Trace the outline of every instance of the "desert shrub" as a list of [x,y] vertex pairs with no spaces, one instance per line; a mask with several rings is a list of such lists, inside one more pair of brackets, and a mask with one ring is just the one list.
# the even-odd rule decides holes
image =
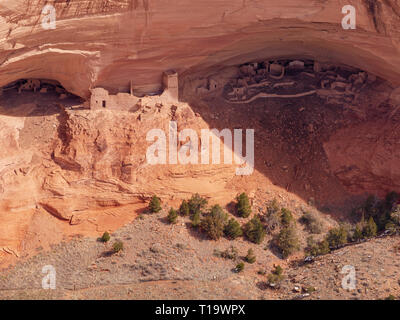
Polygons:
[[389,232],[389,233],[393,235],[397,233],[399,229],[398,226],[391,221],[389,222],[385,225],[385,230]]
[[183,216],[189,216],[190,212],[189,206],[187,201],[185,200],[183,200],[179,208],[179,214]]
[[236,207],[238,213],[240,217],[247,218],[251,213],[251,207],[249,199],[246,193],[242,193],[236,198],[237,202]]
[[227,259],[236,260],[238,256],[238,251],[236,247],[232,246],[230,248],[225,250],[221,255],[223,258]]
[[267,214],[279,213],[280,209],[278,202],[275,198],[273,200],[268,202],[267,209]]
[[282,254],[283,258],[287,258],[290,255],[299,250],[300,247],[299,242],[296,231],[294,225],[290,225],[281,229],[276,239],[276,243],[278,248]]
[[324,239],[325,240],[320,241],[318,244],[318,254],[321,255],[327,254],[330,253],[330,249],[328,241]]
[[274,265],[274,270],[271,271],[267,278],[267,281],[269,285],[275,285],[273,286],[279,285],[282,280],[284,279],[283,272],[283,268],[279,265],[275,266]]
[[315,234],[320,234],[322,231],[322,224],[320,220],[313,214],[309,212],[305,212],[300,219],[300,222],[304,224],[309,232]]
[[309,237],[308,239],[307,237],[307,246],[305,250],[307,254],[313,256],[317,256],[327,254],[330,252],[329,244],[326,239],[319,242],[316,242],[313,237]]
[[398,205],[393,208],[391,213],[390,214],[390,219],[395,225],[400,226],[400,205]]
[[[389,211],[388,210],[388,217],[385,221],[385,225],[383,229],[388,231],[392,234],[395,234],[400,231],[400,205],[397,204],[398,198],[398,194],[396,193],[390,193],[386,198],[386,205]],[[379,225],[379,220],[378,223]]]
[[116,253],[117,253],[123,250],[124,248],[123,242],[118,240],[119,241],[114,242],[113,247],[113,252]]
[[201,222],[201,215],[200,211],[198,211],[194,213],[191,217],[191,223],[192,227],[196,228],[200,226]]
[[110,234],[106,231],[105,231],[100,239],[100,241],[105,243],[109,241],[110,239]]
[[384,299],[386,300],[396,300],[396,297],[393,295],[391,294]]
[[343,245],[347,243],[347,232],[344,226],[342,224],[340,227],[336,228],[330,229],[326,237],[326,239],[330,247],[332,247],[336,248]]
[[254,216],[245,226],[245,233],[248,239],[253,242],[259,244],[264,240],[266,233],[266,232],[258,216]]
[[386,197],[384,203],[381,207],[383,212],[381,212],[379,217],[377,220],[374,216],[374,219],[377,225],[378,230],[381,231],[385,230],[388,223],[392,222],[395,224],[400,225],[400,205],[396,204],[399,200],[399,194],[395,192],[391,192],[386,195]]
[[362,222],[357,224],[353,233],[352,241],[358,242],[363,239],[364,239],[364,236],[362,231],[363,229],[364,222]]
[[276,198],[268,203],[266,212],[264,216],[263,217],[263,221],[265,222],[267,231],[270,233],[274,230],[279,227],[280,223],[280,209],[276,200]]
[[315,287],[311,286],[307,286],[309,287],[304,288],[304,291],[307,293],[311,293],[316,291]]
[[363,229],[363,236],[367,238],[370,238],[376,236],[377,232],[377,226],[372,216],[370,216],[367,223],[365,225]]
[[192,216],[198,212],[200,212],[207,206],[208,202],[207,199],[206,199],[202,197],[198,194],[196,192],[188,201],[189,211]]
[[392,212],[396,210],[397,203],[399,199],[399,195],[395,192],[391,192],[386,195],[385,200],[381,200],[374,196],[369,196],[365,202],[364,206],[360,209],[358,211],[365,215],[369,222],[369,218],[372,217],[377,226],[377,231],[381,231],[385,229],[386,224],[391,220],[391,216]]
[[214,255],[221,257],[225,259],[236,260],[238,256],[238,251],[236,247],[232,246],[231,247],[222,252],[217,250],[214,250]]
[[262,275],[266,275],[266,270],[264,269],[259,269],[257,272],[257,274]]
[[231,218],[226,226],[225,225],[224,231],[225,235],[230,239],[235,239],[243,235],[243,231],[240,224],[233,218]]
[[281,211],[281,222],[283,226],[288,226],[295,221],[292,214],[291,211],[285,208],[282,208]]
[[176,210],[172,208],[169,211],[167,218],[169,223],[174,224],[177,222],[178,214]]
[[155,195],[151,198],[148,209],[152,213],[156,213],[160,211],[161,211],[161,199]]
[[237,271],[238,273],[243,271],[245,266],[243,262],[241,262],[237,264],[235,269],[236,273]]
[[205,231],[211,239],[216,240],[220,238],[223,235],[225,226],[226,225],[228,216],[219,205],[214,205],[211,209],[209,213],[201,220],[201,229]]
[[249,249],[245,258],[245,261],[250,264],[252,264],[256,261],[256,257],[252,249]]
[[315,237],[309,236],[306,241],[307,243],[307,247],[305,249],[306,253],[310,253],[308,254],[316,256],[315,255],[317,254],[313,254],[313,253],[312,249],[316,247],[317,243],[315,239],[313,238]]
[[342,223],[341,226],[345,231],[347,235],[347,238],[346,243],[351,242],[353,238],[354,228],[350,223],[346,222],[344,223]]

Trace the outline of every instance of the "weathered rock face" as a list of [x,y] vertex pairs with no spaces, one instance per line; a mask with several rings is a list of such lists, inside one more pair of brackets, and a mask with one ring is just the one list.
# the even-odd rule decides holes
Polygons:
[[0,86],[21,78],[45,78],[59,80],[66,89],[81,96],[88,97],[90,87],[101,86],[116,90],[128,89],[130,79],[138,91],[152,92],[160,87],[162,71],[173,68],[182,74],[189,74],[196,70],[206,70],[215,66],[236,64],[255,59],[282,57],[305,57],[355,66],[382,77],[396,84],[400,84],[400,6],[397,0],[374,1],[368,0],[351,1],[357,11],[357,30],[344,30],[341,26],[343,4],[336,1],[305,1],[287,0],[257,1],[235,0],[189,1],[149,0],[88,1],[84,0],[61,1],[54,3],[57,20],[55,29],[44,30],[41,25],[42,17],[41,12],[47,1],[2,0],[0,6]]
[[79,234],[97,236],[105,230],[113,230],[131,221],[147,207],[147,200],[155,193],[165,200],[178,203],[179,199],[188,197],[196,192],[213,196],[213,201],[224,203],[235,196],[236,190],[225,188],[234,175],[235,169],[232,165],[151,165],[146,162],[147,132],[154,128],[160,128],[167,132],[169,122],[173,117],[179,124],[179,128],[204,128],[208,125],[186,105],[143,108],[136,112],[101,110],[81,110],[65,111],[57,109],[49,110],[52,104],[47,104],[43,115],[31,113],[44,100],[40,93],[19,94],[15,99],[27,99],[34,102],[3,108],[4,100],[0,101],[0,132],[2,136],[0,146],[0,268],[20,256],[24,256],[37,247],[46,247],[69,236]]
[[[90,88],[101,86],[113,92],[127,91],[131,80],[137,94],[160,90],[162,71],[176,68],[184,85],[186,77],[199,73],[214,73],[216,69],[256,60],[281,58],[307,59],[354,66],[386,79],[395,86],[400,85],[400,7],[398,1],[353,1],[357,14],[357,30],[342,30],[342,5],[334,1],[301,1],[289,0],[257,1],[235,0],[173,1],[169,0],[59,1],[54,4],[57,18],[56,29],[44,30],[41,25],[41,11],[47,1],[1,0],[0,5],[0,87],[23,77],[58,80],[70,92],[88,98]],[[46,99],[29,92],[27,96],[6,97],[0,107],[0,208],[0,267],[9,261],[10,255],[24,254],[36,246],[61,240],[64,234],[98,234],[107,229],[111,230],[129,221],[145,206],[144,200],[155,193],[172,202],[199,192],[222,204],[231,201],[239,190],[253,192],[259,188],[275,189],[262,169],[271,165],[261,156],[252,177],[235,177],[235,167],[230,165],[168,166],[151,166],[145,162],[146,148],[146,133],[152,128],[162,128],[167,132],[168,121],[177,119],[179,128],[205,129],[208,124],[200,116],[216,111],[207,105],[203,114],[197,115],[194,106],[186,106],[143,109],[133,112],[87,111],[48,111],[61,101]],[[398,126],[395,109],[385,121],[361,124],[354,130],[344,128],[327,139],[324,148],[332,172],[348,190],[357,193],[399,190]],[[277,140],[276,180],[285,181],[287,191],[291,182],[286,163],[282,166],[280,144]],[[337,182],[331,189],[337,189],[336,200],[346,193]],[[395,107],[400,104],[399,91],[394,91],[391,98]],[[308,183],[303,197],[312,195]],[[264,141],[259,141],[258,152],[263,148]],[[249,116],[248,123],[260,120]],[[294,180],[308,177],[295,174]],[[330,190],[325,190],[324,198],[328,199]],[[38,116],[45,109],[46,115]],[[246,117],[253,111],[248,109]]]
[[362,190],[373,194],[377,194],[383,197],[388,192],[395,190],[400,190],[400,168],[399,164],[400,154],[400,132],[398,123],[399,117],[397,118],[364,123],[353,127],[341,130],[332,136],[324,146],[331,168],[334,173],[351,192],[358,193]]

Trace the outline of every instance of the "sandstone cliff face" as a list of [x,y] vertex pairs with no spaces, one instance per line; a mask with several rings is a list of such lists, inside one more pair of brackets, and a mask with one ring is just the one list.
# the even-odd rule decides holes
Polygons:
[[255,59],[282,57],[307,57],[355,66],[387,79],[396,85],[400,84],[400,4],[394,0],[377,1],[363,0],[352,1],[357,13],[357,30],[343,30],[341,26],[342,8],[349,1],[309,1],[285,0],[259,1],[237,0],[190,1],[150,0],[87,1],[83,0],[58,1],[54,3],[57,19],[56,30],[44,30],[41,26],[41,12],[47,1],[2,0],[0,6],[0,86],[21,78],[45,78],[59,80],[69,91],[88,98],[89,87],[100,86],[116,90],[127,90],[130,79],[138,92],[150,92],[160,88],[162,71],[173,68],[183,75],[215,66],[236,64]]
[[399,165],[400,153],[399,136],[400,132],[397,118],[384,121],[368,122],[354,127],[341,130],[331,137],[329,141],[324,145],[324,148],[330,163],[331,168],[335,174],[351,192],[358,193],[362,190],[370,191],[384,197],[387,190],[400,190],[400,169]]
[[[176,68],[183,84],[194,73],[211,73],[221,68],[255,60],[282,58],[304,58],[358,67],[389,81],[394,87],[400,85],[400,4],[396,1],[352,1],[357,10],[357,30],[341,29],[342,8],[348,1],[303,1],[285,0],[259,1],[237,0],[172,1],[168,0],[60,1],[55,3],[57,22],[55,30],[44,30],[41,26],[41,11],[47,1],[2,0],[0,4],[0,87],[21,78],[56,79],[69,91],[85,98],[89,97],[90,88],[101,86],[113,92],[127,91],[131,80],[136,93],[148,93],[160,90],[162,71]],[[235,177],[235,167],[227,165],[181,166],[150,166],[145,161],[146,148],[145,135],[151,128],[167,128],[168,120],[177,120],[180,128],[205,129],[211,121],[205,117],[218,109],[209,106],[197,114],[195,107],[181,104],[176,111],[171,105],[138,112],[80,111],[62,111],[53,100],[45,103],[29,92],[11,111],[0,104],[0,247],[0,266],[33,248],[62,240],[63,235],[82,234],[97,235],[107,229],[112,230],[134,218],[145,206],[145,200],[155,192],[172,203],[198,192],[220,203],[229,203],[238,191],[274,190],[270,180],[278,180],[278,186],[289,191],[291,177],[283,177],[289,170],[282,162],[282,151],[278,140],[273,179],[264,174],[264,168],[269,166],[266,152],[259,157],[254,176],[248,177]],[[398,128],[396,117],[389,116],[385,121],[360,124],[353,130],[345,128],[325,139],[324,148],[331,169],[320,167],[313,180],[318,182],[320,172],[331,170],[340,181],[325,189],[323,197],[327,200],[335,192],[335,201],[346,194],[340,183],[353,193],[373,192],[392,189],[399,191]],[[298,162],[293,174],[295,182],[302,188],[306,173],[301,173],[304,163]],[[301,195],[303,199],[322,190],[306,184]],[[249,117],[253,111],[246,108],[246,121],[252,125],[259,119]],[[396,90],[392,95],[392,104],[400,105],[400,98]],[[260,140],[256,151],[262,150],[266,141]],[[323,176],[325,185],[335,178]],[[309,156],[317,155],[317,150],[310,149]],[[221,118],[231,119],[228,111]],[[48,110],[43,114],[37,114],[38,109]],[[241,125],[243,119],[233,119]],[[319,155],[312,161],[319,162]]]
[[1,140],[0,147],[0,268],[18,257],[26,255],[39,246],[44,247],[70,236],[78,234],[97,236],[105,230],[114,230],[135,218],[147,205],[147,200],[154,194],[158,194],[166,201],[177,204],[180,198],[187,198],[196,192],[213,197],[213,201],[224,203],[235,196],[235,190],[226,188],[227,183],[235,176],[235,167],[228,165],[177,165],[173,166],[159,165],[149,165],[145,160],[147,146],[146,133],[153,128],[160,128],[167,132],[169,122],[173,117],[179,123],[179,127],[204,128],[208,125],[185,104],[178,107],[165,106],[161,108],[141,109],[135,113],[123,111],[118,112],[105,110],[94,111],[86,110],[62,111],[36,116],[32,113],[32,106],[38,107],[34,102],[13,109],[28,115],[17,117],[3,114],[7,108],[0,107]]

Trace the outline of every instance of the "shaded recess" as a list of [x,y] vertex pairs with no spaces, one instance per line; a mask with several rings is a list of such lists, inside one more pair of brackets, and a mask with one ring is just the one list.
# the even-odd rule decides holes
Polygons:
[[80,97],[67,91],[58,81],[50,79],[32,79],[21,79],[12,82],[0,88],[0,114],[12,116],[21,116],[25,117],[32,116],[41,116],[59,113],[63,108],[72,109],[79,109],[84,108],[83,104],[84,100]]
[[[323,63],[302,57],[285,57],[281,58],[252,60],[238,65],[222,68],[210,68],[181,78],[182,99],[190,104],[194,111],[200,114],[211,127],[220,130],[226,128],[255,129],[255,170],[264,175],[274,184],[298,195],[306,201],[315,203],[320,210],[329,213],[351,208],[369,193],[384,194],[395,189],[400,190],[395,178],[399,174],[392,164],[396,155],[395,134],[387,135],[387,131],[395,132],[400,115],[390,98],[393,88],[387,81],[373,74],[351,66],[338,63]],[[358,148],[365,150],[378,150],[370,155],[357,156]],[[348,135],[335,134],[349,129]],[[372,128],[366,136],[364,126]]]

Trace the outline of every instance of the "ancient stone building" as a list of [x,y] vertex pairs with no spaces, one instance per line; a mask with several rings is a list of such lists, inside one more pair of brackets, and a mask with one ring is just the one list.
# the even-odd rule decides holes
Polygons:
[[178,102],[179,98],[178,76],[178,73],[173,70],[169,70],[165,72],[164,71],[163,78],[164,94],[168,95],[171,100],[174,101]]
[[96,88],[91,90],[90,110],[91,109],[107,108],[107,104],[110,105],[110,99],[108,91],[102,88]]
[[103,108],[117,110],[125,110],[127,111],[132,109],[138,102],[139,98],[129,93],[118,93],[115,95],[110,95],[108,91],[102,88],[95,88],[91,90],[90,109],[94,109],[94,110]]
[[32,90],[35,92],[37,91],[35,90],[40,90],[41,84],[40,80],[36,79],[27,79],[25,83],[21,84],[18,89],[18,93],[21,93],[23,89],[24,90]]

